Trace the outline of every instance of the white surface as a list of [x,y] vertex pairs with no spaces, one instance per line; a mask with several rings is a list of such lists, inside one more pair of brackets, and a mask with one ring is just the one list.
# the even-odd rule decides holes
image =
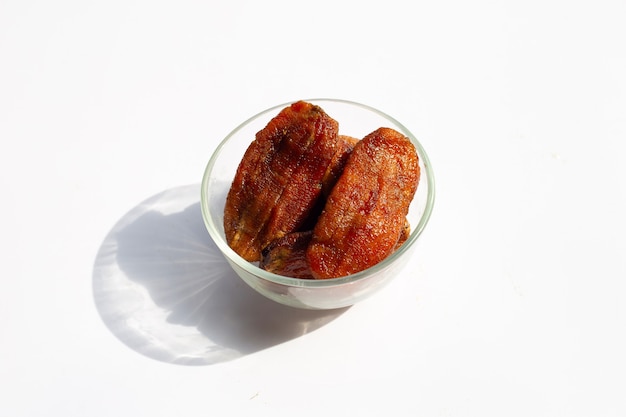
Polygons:
[[[453,416],[626,416],[626,219],[626,5],[623,1],[427,2],[245,2],[52,1],[4,1],[0,3],[0,184],[2,192],[0,247],[4,267],[0,287],[0,415],[11,416],[399,415]],[[224,284],[221,309],[210,305],[182,319],[169,318],[183,335],[215,335],[231,355],[193,365],[174,364],[169,356],[150,354],[163,341],[133,339],[115,327],[95,288],[107,237],[149,198],[198,184],[213,148],[235,125],[264,108],[289,100],[328,96],[363,102],[391,114],[415,132],[428,151],[435,170],[438,191],[435,210],[413,263],[378,296],[332,316],[308,316],[275,309],[232,282]],[[192,249],[174,239],[162,267],[180,266]],[[126,323],[141,331],[142,318],[129,314]],[[202,312],[213,313],[198,324]],[[205,266],[201,253],[192,254]]]

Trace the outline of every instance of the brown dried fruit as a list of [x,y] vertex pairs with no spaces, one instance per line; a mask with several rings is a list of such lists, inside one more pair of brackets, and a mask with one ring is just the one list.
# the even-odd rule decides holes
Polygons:
[[322,188],[323,195],[327,197],[330,193],[335,184],[342,173],[349,156],[354,147],[358,141],[358,139],[344,135],[339,135],[336,152],[332,159],[324,176]]
[[306,260],[306,251],[312,236],[312,231],[306,231],[287,234],[283,237],[272,242],[262,251],[263,255],[259,267],[263,269],[276,274],[295,278],[308,279],[313,279],[311,271]]
[[303,225],[301,230],[312,230],[316,222],[324,207],[326,200],[335,184],[343,171],[345,165],[351,152],[358,140],[355,138],[343,135],[339,135],[337,139],[337,149],[324,175],[322,182],[322,193],[315,206],[312,210],[308,218]]
[[381,128],[368,135],[356,144],[339,179],[333,189],[320,216],[314,229],[311,243],[307,249],[306,256],[314,277],[318,279],[334,278],[351,274],[375,265],[394,251],[405,224],[408,208],[417,188],[420,173],[418,155],[412,143],[405,136],[390,128]]
[[318,106],[299,101],[284,109],[261,130],[246,151],[237,171],[226,201],[224,213],[224,228],[227,241],[231,248],[248,261],[258,261],[261,257],[261,250],[272,241],[298,229],[307,218],[321,193],[322,184],[329,165],[336,153],[338,124]]
[[410,224],[406,218],[403,226],[397,243],[395,249],[397,249],[403,244],[404,244],[410,235],[411,227],[410,229]]
[[[283,237],[272,242],[262,251],[263,256],[259,266],[260,268],[279,275],[303,279],[314,279],[306,257],[306,251],[311,240],[313,231],[310,230],[305,232],[297,232],[288,234]],[[394,250],[397,250],[408,238],[410,234],[410,225],[406,218]]]

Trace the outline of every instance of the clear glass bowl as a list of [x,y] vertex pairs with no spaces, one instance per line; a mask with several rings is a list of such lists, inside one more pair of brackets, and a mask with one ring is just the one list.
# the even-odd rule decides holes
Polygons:
[[223,223],[225,201],[236,171],[244,153],[255,136],[283,108],[292,103],[285,103],[265,110],[250,118],[234,129],[218,146],[209,161],[204,174],[201,189],[201,205],[204,221],[211,237],[239,277],[261,294],[277,302],[297,308],[316,309],[333,309],[352,305],[372,295],[396,276],[413,253],[419,238],[427,224],[433,208],[435,194],[433,173],[427,154],[415,136],[398,121],[382,112],[366,105],[340,99],[308,99],[304,101],[318,105],[331,117],[339,123],[339,133],[360,139],[380,127],[389,127],[401,132],[413,142],[419,155],[421,174],[419,185],[407,216],[412,230],[409,238],[399,249],[379,263],[367,269],[345,277],[323,280],[310,280],[287,277],[268,272],[243,259],[230,248],[225,239]]

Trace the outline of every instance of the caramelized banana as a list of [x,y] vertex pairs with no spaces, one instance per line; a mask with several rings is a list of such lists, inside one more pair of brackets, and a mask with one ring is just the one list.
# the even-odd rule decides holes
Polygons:
[[408,208],[417,188],[420,174],[418,156],[414,146],[407,137],[390,128],[379,128],[357,143],[352,151],[343,171],[327,200],[325,207],[314,228],[311,242],[306,250],[306,258],[315,279],[324,279],[345,276],[375,265],[395,250],[405,225]]
[[[261,268],[279,275],[303,279],[314,279],[306,257],[306,251],[311,240],[312,234],[311,230],[304,232],[297,232],[288,234],[283,237],[272,242],[262,251],[263,256],[259,266]],[[394,250],[398,249],[408,238],[410,234],[410,225],[406,218]]]
[[322,193],[327,198],[335,184],[342,173],[349,156],[354,147],[358,141],[358,139],[344,135],[339,135],[336,152],[331,161],[324,176],[322,187]]
[[400,236],[396,245],[395,249],[397,249],[404,244],[410,235],[411,229],[408,219],[405,219],[405,221],[401,231]]
[[309,279],[313,278],[305,256],[307,248],[312,236],[312,231],[291,233],[270,243],[262,252],[263,256],[261,261],[259,267],[268,271],[281,275],[296,278]]
[[301,230],[312,230],[316,222],[324,207],[327,198],[342,172],[349,156],[351,152],[358,140],[349,136],[339,135],[338,138],[336,151],[324,175],[322,182],[322,192],[320,197],[311,211],[309,216],[303,225]]
[[318,106],[299,101],[284,109],[260,131],[246,151],[239,165],[227,198],[224,213],[224,226],[227,242],[240,256],[249,261],[260,261],[262,249],[272,241],[298,229],[308,217],[320,195],[324,178],[337,149],[338,124]]

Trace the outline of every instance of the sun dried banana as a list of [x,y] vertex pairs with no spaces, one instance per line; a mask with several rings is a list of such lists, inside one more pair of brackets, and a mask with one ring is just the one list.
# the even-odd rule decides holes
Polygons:
[[306,251],[312,236],[312,230],[304,232],[296,232],[288,234],[281,238],[275,240],[271,243],[262,251],[263,255],[259,267],[263,269],[276,274],[295,278],[308,279],[312,279],[313,277],[306,259]]
[[311,242],[306,250],[306,258],[315,279],[323,279],[339,277],[358,272],[374,265],[392,253],[395,249],[406,225],[406,215],[418,185],[420,173],[418,156],[414,146],[407,137],[390,128],[379,128],[358,142],[353,149],[342,173],[327,199],[325,207],[314,228]]
[[227,242],[240,256],[249,261],[260,261],[261,251],[272,241],[297,230],[309,216],[321,194],[322,186],[330,164],[337,152],[338,124],[318,106],[300,101],[285,108],[260,131],[246,151],[239,165],[227,198],[224,213],[224,226]]

